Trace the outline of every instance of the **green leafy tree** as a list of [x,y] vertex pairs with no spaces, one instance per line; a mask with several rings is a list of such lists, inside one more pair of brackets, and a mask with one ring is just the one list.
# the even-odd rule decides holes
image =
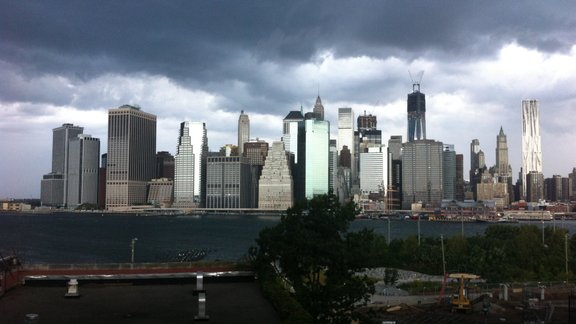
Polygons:
[[289,209],[278,225],[261,231],[257,242],[258,246],[257,261],[275,264],[291,285],[297,299],[317,322],[348,323],[355,318],[353,310],[361,304],[365,304],[373,290],[373,284],[367,277],[356,275],[358,271],[374,264],[385,251],[385,241],[371,231],[348,232],[348,228],[358,211],[356,205],[352,203],[340,205],[336,196],[329,194],[315,197],[304,206]]

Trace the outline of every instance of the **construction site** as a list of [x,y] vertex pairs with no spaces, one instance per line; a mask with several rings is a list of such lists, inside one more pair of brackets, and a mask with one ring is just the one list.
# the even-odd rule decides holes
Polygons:
[[431,323],[576,323],[576,287],[573,283],[559,282],[509,283],[505,284],[487,284],[478,275],[463,273],[447,274],[444,280],[433,277],[431,281],[416,281],[399,285],[402,289],[391,287],[377,290],[369,305],[360,310],[361,323]]

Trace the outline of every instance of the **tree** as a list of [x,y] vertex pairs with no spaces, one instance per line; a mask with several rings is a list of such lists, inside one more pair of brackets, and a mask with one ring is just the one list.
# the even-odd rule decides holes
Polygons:
[[356,205],[351,202],[341,206],[336,196],[329,194],[313,197],[306,205],[289,209],[278,225],[261,231],[257,241],[258,247],[257,260],[276,264],[280,271],[290,283],[297,299],[317,322],[348,322],[355,317],[353,311],[356,307],[367,302],[374,288],[370,280],[365,276],[360,276],[355,273],[374,263],[374,252],[381,246],[385,249],[385,241],[372,231],[366,230],[350,233],[347,228],[358,212]]

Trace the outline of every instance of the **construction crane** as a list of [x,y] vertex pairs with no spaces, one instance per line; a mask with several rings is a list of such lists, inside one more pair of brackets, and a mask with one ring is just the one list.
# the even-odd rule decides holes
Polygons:
[[453,273],[448,275],[449,278],[458,279],[459,281],[459,288],[458,295],[454,295],[451,302],[452,306],[452,312],[459,311],[471,311],[472,305],[470,300],[467,295],[466,290],[466,283],[474,279],[478,279],[481,277],[475,274],[461,273]]

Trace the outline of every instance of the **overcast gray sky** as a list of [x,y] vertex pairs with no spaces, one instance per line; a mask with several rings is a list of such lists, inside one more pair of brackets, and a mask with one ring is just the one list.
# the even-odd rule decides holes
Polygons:
[[41,176],[51,169],[52,129],[66,122],[83,126],[86,133],[100,138],[102,154],[107,150],[107,110],[126,104],[138,104],[145,111],[158,115],[157,149],[175,153],[179,122],[186,120],[207,122],[209,149],[216,150],[223,144],[236,143],[236,125],[241,109],[250,116],[252,138],[279,140],[282,134],[282,119],[291,110],[311,111],[319,89],[334,139],[337,133],[336,119],[338,107],[352,107],[356,116],[365,112],[378,116],[378,125],[386,141],[392,135],[406,136],[406,95],[413,90],[408,72],[425,70],[420,89],[427,95],[427,137],[454,145],[457,152],[465,155],[465,175],[469,168],[469,142],[478,138],[489,166],[494,164],[496,136],[501,126],[508,137],[510,159],[515,177],[520,169],[521,123],[521,99],[539,99],[544,173],[547,178],[555,174],[566,176],[576,165],[574,114],[576,110],[576,1],[214,1],[18,1],[0,0],[0,144],[3,153],[0,159],[0,197],[39,198]]

